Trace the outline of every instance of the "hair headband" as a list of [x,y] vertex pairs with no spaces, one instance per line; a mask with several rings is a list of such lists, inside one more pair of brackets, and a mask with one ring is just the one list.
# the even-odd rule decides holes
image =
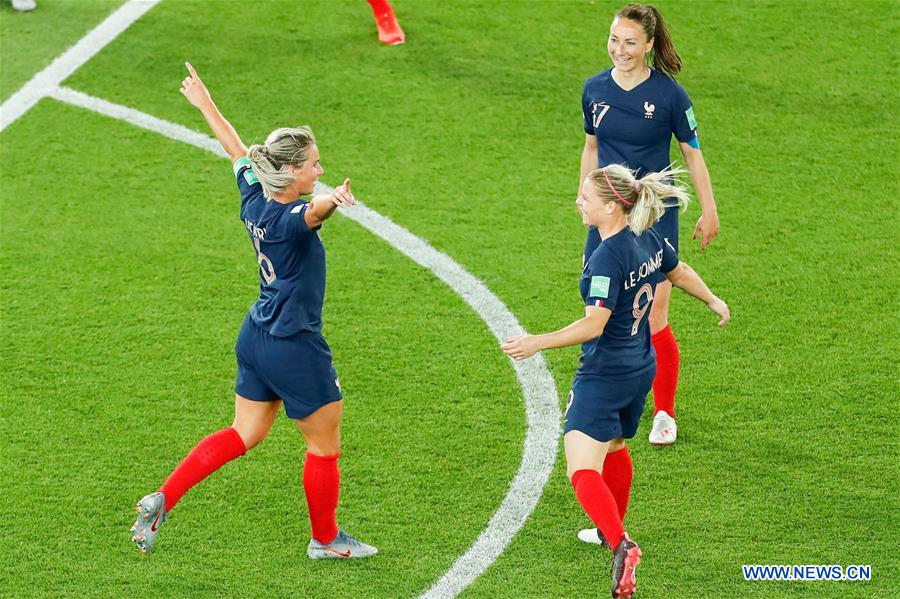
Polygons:
[[627,200],[615,189],[610,180],[608,176],[605,166],[602,170],[605,179],[609,187],[613,192],[617,198],[627,205],[632,206],[635,204]]

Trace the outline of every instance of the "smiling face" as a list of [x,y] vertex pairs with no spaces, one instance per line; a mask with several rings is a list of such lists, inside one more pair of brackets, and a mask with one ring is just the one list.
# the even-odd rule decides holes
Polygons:
[[608,52],[616,70],[624,74],[638,72],[644,68],[646,54],[650,52],[653,47],[653,38],[648,39],[641,24],[633,20],[616,17],[612,23],[608,40]]
[[294,180],[293,186],[299,196],[312,194],[315,184],[324,172],[324,168],[320,165],[320,153],[316,145],[314,143],[309,149],[309,155],[307,160],[300,166],[291,167]]
[[594,184],[588,176],[583,183],[581,188],[581,192],[576,200],[576,205],[582,217],[583,224],[590,226],[599,226],[608,220],[615,210],[615,203],[601,198]]

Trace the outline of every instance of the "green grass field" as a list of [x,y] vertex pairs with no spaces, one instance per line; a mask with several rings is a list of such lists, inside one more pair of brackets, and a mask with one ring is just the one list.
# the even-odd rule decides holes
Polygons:
[[[336,216],[323,229],[329,268],[324,319],[346,396],[340,522],[381,551],[368,562],[323,563],[307,560],[308,521],[301,483],[303,441],[283,416],[265,442],[191,491],[177,506],[151,557],[141,557],[128,540],[134,502],[159,484],[200,438],[232,422],[235,335],[257,287],[256,265],[240,222],[229,164],[207,152],[46,97],[0,134],[0,250],[1,261],[0,596],[415,597],[429,588],[484,530],[519,466],[526,429],[521,387],[484,322],[444,283],[350,220]],[[733,323],[721,331],[701,304],[676,291],[670,314],[682,351],[678,444],[661,450],[646,444],[650,406],[632,448],[636,476],[626,526],[643,548],[638,597],[894,597],[900,594],[898,424],[898,134],[898,2],[680,2],[659,2],[686,66],[679,80],[692,96],[721,217],[721,235],[703,254],[689,238],[699,207],[682,214],[682,255],[732,307]],[[446,253],[486,284],[532,333],[557,329],[582,313],[577,289],[584,233],[574,206],[582,139],[580,97],[583,80],[607,66],[605,32],[617,2],[394,1],[408,38],[404,47],[379,47],[368,6],[361,0],[310,2],[165,0],[63,82],[71,88],[204,132],[203,119],[177,92],[190,59],[246,142],[259,142],[274,127],[309,123],[317,133],[327,184],[351,176],[359,199]],[[608,596],[606,555],[574,538],[588,523],[567,483],[561,453],[539,505],[505,552],[462,596],[484,598]],[[118,2],[40,0],[37,12],[22,15],[0,4],[0,96],[5,100],[118,6]],[[744,582],[741,564],[870,564],[869,582]],[[563,403],[576,366],[577,348],[545,353]]]

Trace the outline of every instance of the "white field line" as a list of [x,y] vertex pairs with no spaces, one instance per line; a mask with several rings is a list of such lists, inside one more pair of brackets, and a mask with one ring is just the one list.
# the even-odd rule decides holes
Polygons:
[[0,106],[0,132],[26,112],[35,104],[113,40],[134,22],[157,4],[160,0],[131,0],[114,12],[73,46],[54,60],[51,64],[36,75]]
[[[422,597],[435,598],[454,598],[487,569],[503,551],[528,518],[539,500],[554,465],[561,418],[555,385],[542,357],[538,355],[523,362],[512,363],[524,393],[527,425],[522,461],[500,506],[476,541]],[[59,84],[156,4],[160,0],[131,0],[116,11],[0,106],[0,132],[20,117],[42,98],[46,96],[105,115],[192,145],[221,156],[226,156],[215,140],[176,124],[66,88],[60,88]],[[425,241],[383,216],[359,203],[356,207],[340,212],[383,239],[415,262],[430,270],[461,296],[485,322],[498,341],[524,331],[511,312],[485,285],[445,254],[436,250]],[[317,189],[328,192],[333,188],[320,184]]]
[[[503,551],[528,518],[539,500],[554,465],[560,428],[560,412],[555,384],[542,357],[538,355],[528,360],[512,363],[524,393],[527,425],[522,461],[500,506],[476,541],[431,588],[421,595],[430,599],[455,597],[487,569]],[[385,241],[415,262],[431,271],[464,299],[484,321],[498,342],[509,336],[522,333],[523,329],[509,309],[480,281],[452,259],[409,231],[360,203],[349,209],[339,208],[340,213],[356,222]],[[176,124],[66,88],[51,90],[50,95],[58,100],[94,111],[222,156],[226,156],[216,140]],[[318,183],[316,192],[329,192],[334,188]]]

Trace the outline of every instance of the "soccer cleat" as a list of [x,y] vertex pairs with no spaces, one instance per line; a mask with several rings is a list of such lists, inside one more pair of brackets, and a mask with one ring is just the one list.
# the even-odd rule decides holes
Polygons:
[[635,571],[639,563],[642,553],[638,545],[624,533],[622,539],[614,553],[612,560],[612,583],[611,590],[613,598],[620,599],[631,598],[636,589]]
[[596,544],[607,549],[611,550],[611,547],[605,537],[600,534],[598,528],[591,528],[587,529],[582,529],[578,534],[578,538],[585,543]]
[[677,431],[677,426],[674,418],[664,411],[658,411],[654,417],[652,428],[649,437],[649,442],[654,445],[671,445],[676,441]]
[[131,530],[134,534],[132,540],[137,546],[141,553],[146,554],[151,552],[158,532],[167,519],[167,515],[165,507],[165,496],[161,491],[145,496],[136,504],[137,518]]
[[27,12],[35,10],[37,7],[36,0],[12,0],[11,3],[14,10],[21,12]]
[[373,546],[363,543],[340,529],[337,536],[330,544],[325,545],[312,538],[308,544],[307,553],[311,559],[335,559],[364,558],[377,554],[378,550]]

